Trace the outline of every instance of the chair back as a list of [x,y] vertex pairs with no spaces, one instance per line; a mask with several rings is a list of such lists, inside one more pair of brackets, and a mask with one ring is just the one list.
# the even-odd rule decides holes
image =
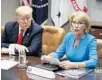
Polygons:
[[98,53],[99,65],[97,66],[102,67],[102,39],[97,39],[97,44],[98,46],[97,51]]
[[1,36],[3,34],[5,27],[3,26],[1,26]]
[[59,28],[54,26],[43,26],[44,30],[43,32],[42,43],[42,48],[43,54],[47,55],[52,52],[56,51],[56,50],[61,43],[65,34],[65,30],[63,28]]

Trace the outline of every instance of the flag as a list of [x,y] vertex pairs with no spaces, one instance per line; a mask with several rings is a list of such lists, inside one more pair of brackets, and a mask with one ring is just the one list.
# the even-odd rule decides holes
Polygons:
[[44,23],[45,23],[46,19],[47,21],[48,15],[48,0],[32,0],[32,4],[33,12],[33,17],[36,22],[41,25]]
[[68,18],[70,18],[70,16],[73,12],[78,11],[83,11],[87,13],[88,11],[87,4],[87,0],[68,0],[68,7],[69,5],[68,10],[69,14],[68,12]]
[[32,0],[20,0],[20,5],[22,6],[26,6],[24,5],[28,6],[31,6],[32,2]]
[[51,0],[51,18],[54,26],[56,26],[60,27],[65,25],[68,21],[68,19],[72,13],[72,12],[76,11],[80,11],[78,10],[86,12],[88,11],[87,4],[87,0]]
[[88,11],[87,4],[87,0],[71,0],[71,4],[73,7],[75,11],[80,11],[78,10],[86,12]]
[[51,18],[54,26],[60,27],[67,23],[68,21],[68,0],[52,0],[51,3]]

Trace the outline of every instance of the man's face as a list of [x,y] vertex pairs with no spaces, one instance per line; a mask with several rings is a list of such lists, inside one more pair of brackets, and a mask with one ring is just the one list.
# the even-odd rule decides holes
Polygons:
[[17,17],[17,21],[22,29],[26,29],[30,27],[31,25],[32,16],[30,15],[18,15]]

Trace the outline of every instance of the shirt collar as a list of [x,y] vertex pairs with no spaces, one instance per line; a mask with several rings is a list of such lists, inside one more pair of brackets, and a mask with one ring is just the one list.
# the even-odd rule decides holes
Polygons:
[[[21,28],[22,29],[19,24],[19,35],[20,33]],[[23,29],[24,30],[23,37],[27,29]]]

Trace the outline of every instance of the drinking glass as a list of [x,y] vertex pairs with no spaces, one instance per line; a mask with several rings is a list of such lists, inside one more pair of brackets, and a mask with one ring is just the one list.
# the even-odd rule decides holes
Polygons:
[[102,67],[99,67],[95,69],[95,80],[102,80]]
[[22,68],[26,68],[27,67],[26,62],[27,64],[26,59],[26,53],[24,52],[19,52],[19,62],[18,67]]

